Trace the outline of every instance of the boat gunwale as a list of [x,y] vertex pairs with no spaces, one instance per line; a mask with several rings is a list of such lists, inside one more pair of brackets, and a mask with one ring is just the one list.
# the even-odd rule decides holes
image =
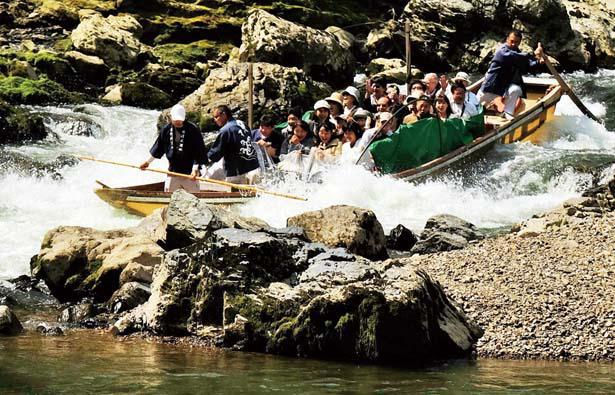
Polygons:
[[[449,166],[488,145],[493,144],[507,135],[514,132],[518,128],[532,121],[553,106],[557,104],[564,92],[561,86],[557,86],[538,100],[529,108],[525,110],[513,119],[502,124],[492,131],[482,136],[475,138],[471,143],[464,145],[449,153],[417,167],[391,174],[392,177],[410,181],[427,175],[433,172]],[[467,89],[469,90],[475,89],[482,83],[482,78]],[[534,83],[530,86],[550,86],[545,84]]]

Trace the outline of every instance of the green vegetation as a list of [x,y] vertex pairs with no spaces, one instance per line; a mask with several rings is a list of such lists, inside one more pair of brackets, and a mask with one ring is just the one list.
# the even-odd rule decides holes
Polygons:
[[36,80],[32,80],[21,77],[0,77],[0,99],[6,100],[7,102],[21,104],[40,104],[63,103],[76,103],[84,101],[82,95],[76,94],[68,91],[61,85],[45,77],[42,77]]
[[233,47],[231,44],[217,44],[208,40],[201,40],[188,44],[165,44],[159,45],[154,48],[154,53],[160,60],[160,64],[182,68],[193,69],[197,62],[205,62],[209,59],[215,58],[221,53],[229,53]]

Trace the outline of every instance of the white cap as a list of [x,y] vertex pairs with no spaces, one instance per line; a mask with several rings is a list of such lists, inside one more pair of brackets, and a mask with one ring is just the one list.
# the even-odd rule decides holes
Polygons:
[[356,87],[352,86],[348,86],[341,94],[346,93],[354,97],[355,99],[355,103],[358,103],[360,94],[358,89]]
[[383,122],[385,122],[389,120],[393,117],[393,114],[389,112],[382,112],[377,114],[379,120]]
[[330,104],[325,100],[320,100],[316,102],[314,106],[314,110],[316,110],[320,108],[325,108],[329,110],[330,110]]
[[451,80],[456,81],[464,81],[470,83],[469,75],[467,73],[463,72],[458,72],[454,78]]
[[174,121],[184,121],[186,116],[186,111],[183,105],[179,104],[177,104],[172,107],[170,114],[171,114],[171,120]]

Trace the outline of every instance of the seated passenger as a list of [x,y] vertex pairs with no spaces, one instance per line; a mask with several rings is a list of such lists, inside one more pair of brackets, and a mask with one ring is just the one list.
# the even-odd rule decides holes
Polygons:
[[309,122],[310,131],[312,136],[318,136],[319,125],[323,123],[330,123],[333,127],[333,125],[330,121],[330,107],[329,103],[325,100],[320,100],[315,103],[314,108],[314,113],[312,114],[312,118]]
[[448,99],[445,94],[441,94],[436,97],[435,102],[436,116],[441,120],[445,120],[449,118],[452,114],[451,105]]
[[420,97],[426,93],[427,88],[426,84],[422,81],[418,80],[415,80],[410,83],[410,89],[409,96],[416,98]]
[[470,83],[469,77],[467,73],[463,72],[458,72],[452,80],[452,84],[445,84],[445,88],[446,94],[449,99],[449,101],[453,102],[453,100],[451,88],[453,84],[457,83],[461,83],[466,89],[465,101],[474,104],[477,108],[480,104],[476,95],[476,94],[468,90],[467,89]]
[[337,92],[334,92],[324,100],[330,105],[330,122],[335,125],[337,121],[336,122],[336,117],[340,116],[343,112],[343,99],[342,94]]
[[370,115],[366,110],[362,109],[358,109],[354,114],[352,118],[351,119],[352,123],[356,123],[361,133],[364,133],[365,129],[369,127],[368,126],[367,122]]
[[400,92],[399,87],[395,84],[389,84],[387,87],[386,93],[392,105],[398,105],[402,104],[400,98]]
[[429,96],[432,100],[435,99],[436,96],[441,87],[439,81],[437,74],[433,73],[429,73],[425,75],[423,82],[425,83],[427,87],[425,91],[425,95]]
[[375,77],[366,81],[366,89],[364,105],[363,107],[368,111],[373,113],[377,112],[377,103],[380,98],[386,96],[386,79],[383,77]]
[[288,137],[283,143],[280,152],[280,159],[282,160],[284,156],[292,152],[296,152],[300,154],[309,154],[310,149],[314,146],[314,139],[310,136],[308,136],[310,132],[307,122],[300,120],[294,128],[293,135]]
[[280,130],[280,133],[284,139],[285,139],[293,134],[294,128],[299,121],[300,121],[302,116],[302,109],[298,107],[294,107],[289,110],[287,117],[287,126]]
[[377,104],[376,107],[377,111],[376,115],[380,113],[386,112],[390,112],[390,100],[387,96],[383,96],[377,100]]
[[260,119],[259,128],[252,130],[252,141],[262,148],[271,159],[275,163],[279,162],[279,156],[281,147],[284,140],[281,134],[274,129],[274,123],[273,118],[267,115],[263,115]]
[[432,106],[432,102],[429,96],[425,95],[421,95],[416,101],[415,105],[416,111],[416,115],[418,120],[430,118],[434,117]]
[[360,154],[359,149],[361,146],[361,139],[362,133],[359,127],[356,123],[354,123],[344,130],[344,139],[345,141],[342,146],[342,161],[348,163],[355,163],[358,156]]
[[349,86],[342,92],[343,112],[343,116],[347,117],[353,115],[355,111],[359,110],[359,98],[360,94],[358,89],[353,86]]
[[405,115],[402,121],[403,124],[411,124],[417,121],[418,119],[416,115],[416,97],[415,97],[411,95],[406,98],[405,104],[408,110],[408,111],[407,115]]
[[341,142],[338,138],[333,135],[333,129],[330,123],[323,123],[319,125],[318,138],[319,144],[315,147],[316,151],[316,155],[315,153],[317,159],[322,159],[335,157],[341,153],[342,146]]
[[452,102],[450,103],[453,114],[452,117],[466,119],[472,116],[479,114],[479,106],[471,101],[466,100],[466,96],[467,92],[464,84],[459,82],[453,84],[451,88]]

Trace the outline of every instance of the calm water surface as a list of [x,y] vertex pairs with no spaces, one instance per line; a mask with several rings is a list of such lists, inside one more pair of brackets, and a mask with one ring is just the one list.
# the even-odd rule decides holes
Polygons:
[[159,344],[139,339],[127,339],[119,341],[107,334],[87,331],[73,331],[64,337],[44,337],[32,332],[13,338],[0,338],[0,393],[213,393],[236,393],[247,394],[268,393],[293,394],[352,393],[490,393],[494,392],[553,393],[615,393],[615,366],[610,364],[481,360],[477,361],[452,361],[432,367],[420,369],[382,367],[278,357],[274,356]]

